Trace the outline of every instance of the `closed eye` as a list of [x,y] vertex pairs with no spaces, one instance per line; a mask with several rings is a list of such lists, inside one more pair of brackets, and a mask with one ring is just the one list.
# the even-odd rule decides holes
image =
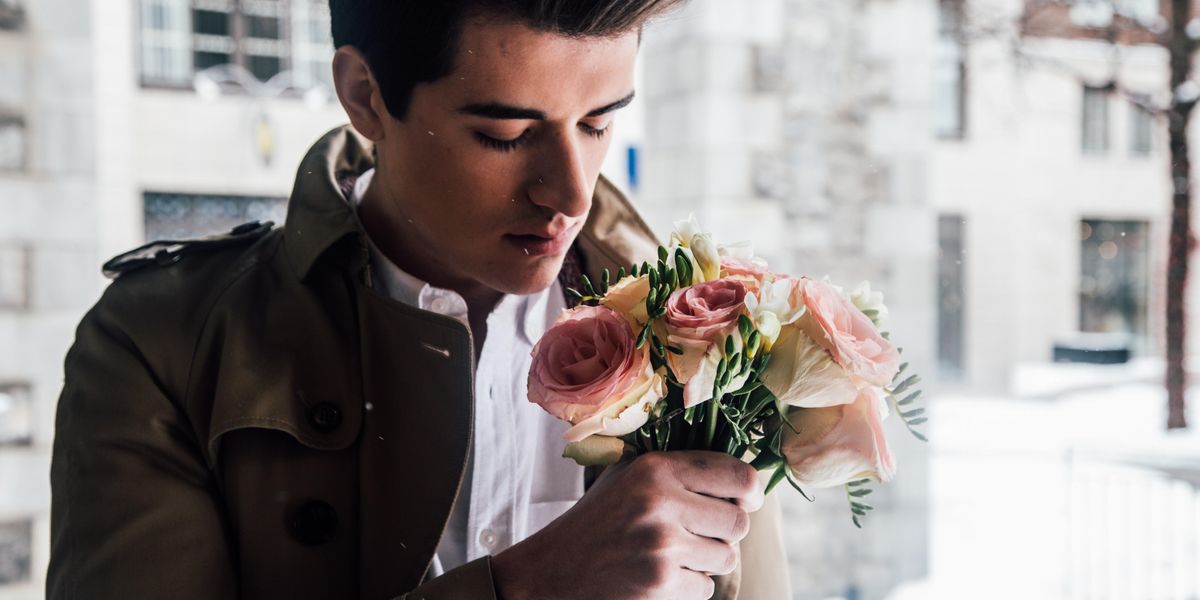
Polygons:
[[510,139],[500,139],[491,137],[479,132],[475,132],[475,136],[478,142],[488,148],[503,152],[510,152],[516,149],[521,143],[527,139],[530,134],[530,130],[526,129],[521,135],[516,138]]

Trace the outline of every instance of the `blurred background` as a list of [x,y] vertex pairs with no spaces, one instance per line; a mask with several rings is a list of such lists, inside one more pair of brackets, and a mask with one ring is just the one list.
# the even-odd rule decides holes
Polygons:
[[[1169,247],[1175,192],[1185,199],[1192,176],[1178,153],[1200,88],[1188,71],[1200,21],[1171,19],[1173,0],[696,0],[648,30],[641,53],[637,101],[621,117],[604,172],[628,192],[661,235],[691,211],[722,241],[751,240],[776,269],[853,284],[864,278],[886,293],[892,335],[924,382],[929,444],[911,438],[896,418],[888,421],[899,464],[896,480],[871,496],[877,509],[856,530],[840,490],[817,491],[812,504],[785,490],[786,537],[795,599],[953,598],[1200,599],[1200,417],[1193,401],[1168,430],[1167,347],[1184,320],[1167,305],[1200,311],[1198,286],[1168,294]],[[346,120],[331,91],[329,18],[326,0],[0,0],[0,600],[41,597],[48,554],[49,459],[63,360],[77,322],[103,290],[102,260],[149,240],[214,233],[255,218],[282,221],[297,162],[317,136]],[[1195,357],[1200,339],[1194,327],[1182,345]],[[1168,132],[1171,122],[1177,130],[1174,161]]]

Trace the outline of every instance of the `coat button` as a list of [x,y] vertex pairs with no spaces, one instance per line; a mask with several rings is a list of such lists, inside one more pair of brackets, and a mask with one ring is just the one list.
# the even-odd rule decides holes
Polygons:
[[337,429],[341,422],[341,415],[340,410],[337,405],[327,402],[323,402],[318,404],[312,408],[309,415],[311,424],[320,432],[325,433],[329,433]]
[[327,503],[316,499],[305,503],[296,508],[288,515],[286,524],[289,533],[294,539],[302,544],[312,546],[327,543],[333,539],[337,528],[337,516],[335,510]]

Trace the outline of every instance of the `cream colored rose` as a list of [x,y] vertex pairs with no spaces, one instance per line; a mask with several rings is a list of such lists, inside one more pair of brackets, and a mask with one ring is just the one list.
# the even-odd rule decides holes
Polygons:
[[831,358],[830,354],[799,327],[790,326],[784,328],[773,348],[770,362],[761,376],[762,382],[783,405],[812,408],[834,406],[853,402],[858,394],[856,383],[846,371]]
[[640,331],[649,321],[645,302],[650,289],[648,276],[637,277],[626,276],[610,287],[601,304],[610,308],[625,317],[635,331]]

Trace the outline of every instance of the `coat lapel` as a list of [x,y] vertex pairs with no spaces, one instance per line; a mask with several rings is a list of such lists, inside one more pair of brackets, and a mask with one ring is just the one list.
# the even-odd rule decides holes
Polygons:
[[473,422],[473,347],[467,328],[458,321],[412,308],[384,297],[363,285],[358,289],[359,327],[365,400],[369,409],[364,411],[360,455],[360,577],[364,597],[394,597],[419,585],[435,551],[462,481],[471,442]]

